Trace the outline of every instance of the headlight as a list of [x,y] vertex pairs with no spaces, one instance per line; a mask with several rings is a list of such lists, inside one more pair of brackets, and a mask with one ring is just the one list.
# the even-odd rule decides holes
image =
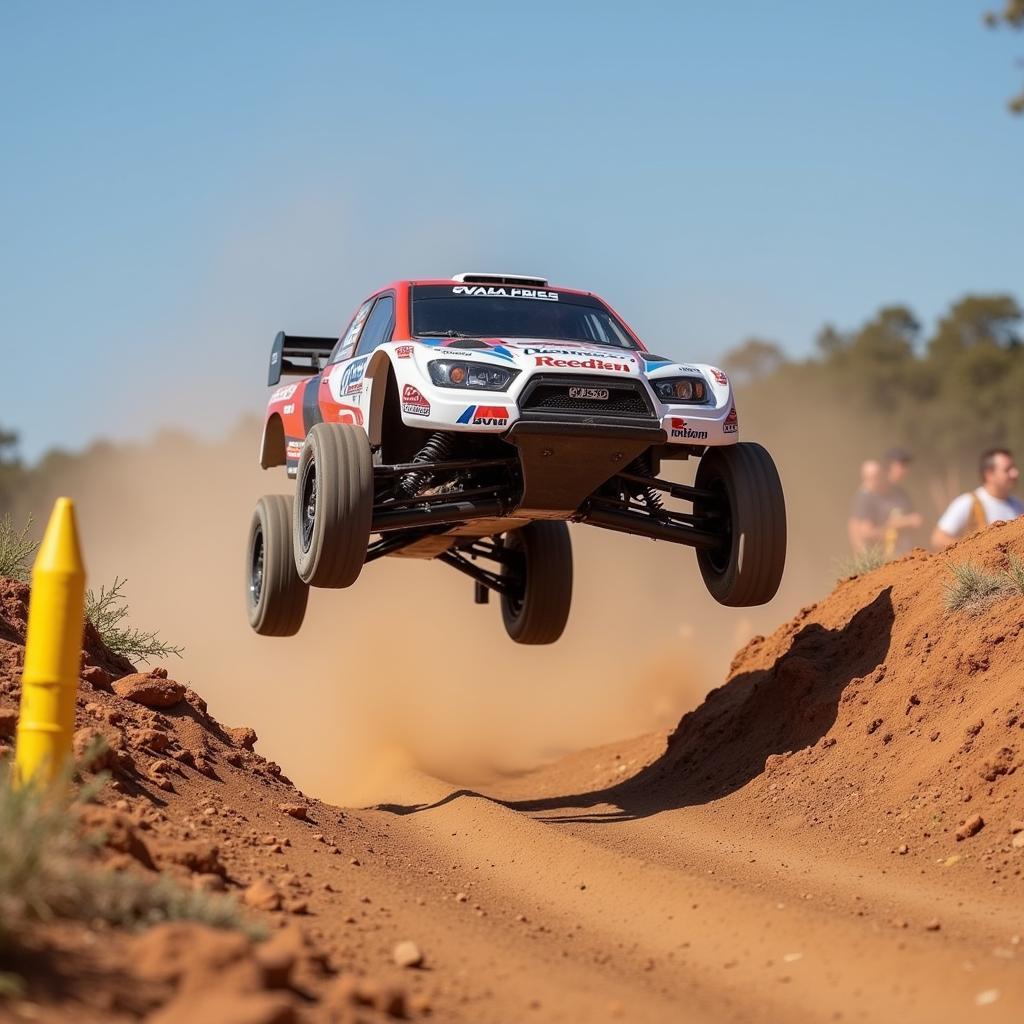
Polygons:
[[506,391],[520,371],[483,363],[454,361],[450,360],[434,360],[427,365],[432,382],[438,386],[494,391]]
[[666,402],[703,402],[706,397],[706,389],[705,382],[700,378],[686,377],[684,378],[664,378],[651,381],[656,393],[660,399]]

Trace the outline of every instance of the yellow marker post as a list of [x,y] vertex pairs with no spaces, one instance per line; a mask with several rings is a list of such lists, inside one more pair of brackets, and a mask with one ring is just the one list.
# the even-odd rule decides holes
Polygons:
[[17,777],[23,782],[37,778],[44,782],[51,781],[59,772],[71,753],[77,688],[84,623],[85,570],[81,554],[73,503],[70,498],[59,498],[55,504],[33,567],[22,684],[21,707],[17,732],[15,759]]

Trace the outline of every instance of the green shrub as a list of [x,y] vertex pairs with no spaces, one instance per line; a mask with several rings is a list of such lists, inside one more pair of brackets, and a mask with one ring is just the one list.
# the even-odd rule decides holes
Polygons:
[[98,594],[90,589],[86,593],[85,608],[86,616],[96,629],[105,644],[112,652],[126,657],[129,661],[145,663],[152,659],[161,659],[173,656],[181,657],[183,648],[163,642],[156,631],[145,631],[123,624],[128,612],[123,591],[126,580],[116,577],[111,587],[101,586]]
[[20,531],[14,527],[10,514],[5,514],[0,520],[0,576],[27,582],[30,576],[33,557],[38,544],[28,537],[32,522],[31,516]]

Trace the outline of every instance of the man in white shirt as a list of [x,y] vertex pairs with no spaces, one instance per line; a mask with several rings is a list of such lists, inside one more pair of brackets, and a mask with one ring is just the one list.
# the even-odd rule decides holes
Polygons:
[[995,448],[983,453],[980,463],[982,485],[975,490],[960,495],[952,501],[940,518],[932,534],[932,544],[938,549],[944,548],[963,536],[999,520],[1011,520],[1024,514],[1024,503],[1012,494],[1019,478],[1019,471],[1014,462],[1012,454],[1007,449]]

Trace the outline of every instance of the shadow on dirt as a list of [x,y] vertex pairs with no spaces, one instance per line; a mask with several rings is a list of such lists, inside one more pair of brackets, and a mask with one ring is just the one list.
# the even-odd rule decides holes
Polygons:
[[[894,617],[890,587],[856,613],[842,629],[830,630],[812,622],[798,631],[784,654],[767,668],[740,673],[709,694],[698,708],[684,716],[670,738],[663,755],[632,778],[605,789],[533,800],[499,801],[510,808],[553,822],[608,822],[646,817],[663,811],[716,800],[740,788],[762,773],[769,756],[814,745],[826,734],[837,718],[840,701],[850,682],[870,675],[886,660]],[[380,809],[403,815],[430,809],[464,796],[485,796],[469,790],[458,790],[433,805],[381,805]]]

